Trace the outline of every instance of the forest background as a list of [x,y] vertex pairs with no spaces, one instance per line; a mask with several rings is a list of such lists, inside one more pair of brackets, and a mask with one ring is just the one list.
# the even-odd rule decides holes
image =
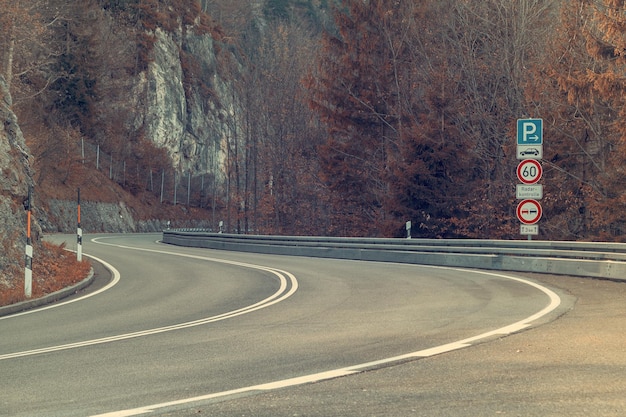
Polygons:
[[[121,105],[130,83],[150,66],[157,28],[174,33],[181,28],[211,35],[221,50],[221,70],[232,78],[237,134],[222,145],[225,159],[211,174],[210,203],[199,205],[213,212],[212,219],[226,219],[226,232],[360,236],[403,236],[405,221],[413,221],[413,237],[520,238],[515,195],[516,174],[515,139],[516,119],[532,117],[544,119],[544,192],[540,239],[624,241],[626,230],[625,200],[626,80],[626,6],[619,0],[206,0],[0,0],[0,68],[13,96],[13,107],[33,157],[36,181],[51,199],[71,196],[75,191],[73,179],[98,176],[81,165],[79,147],[86,142],[125,159],[131,173],[146,167],[159,173],[167,168],[185,172],[139,129],[129,127],[124,118],[134,108]],[[188,88],[200,88],[205,96],[220,101],[201,69],[181,51]],[[117,184],[148,207],[161,204],[145,183],[129,175]]]

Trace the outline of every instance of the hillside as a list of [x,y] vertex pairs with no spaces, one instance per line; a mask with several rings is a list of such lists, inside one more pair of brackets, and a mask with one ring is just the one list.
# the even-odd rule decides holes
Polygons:
[[[25,171],[4,176],[16,179],[3,190],[9,202],[2,213],[12,225],[5,246],[20,250],[23,222],[14,218],[27,183],[35,187],[37,227],[45,231],[74,231],[76,189],[81,188],[86,232],[159,230],[168,221],[177,226],[223,227],[227,232],[314,235],[404,236],[406,221],[412,221],[414,237],[520,238],[520,224],[516,217],[516,120],[540,117],[544,122],[542,214],[537,239],[624,240],[626,233],[624,156],[626,149],[624,7],[605,0],[599,2],[544,0],[423,1],[283,0],[236,1],[130,0],[34,0],[27,2],[0,1],[0,69],[12,98],[9,117],[24,133],[24,152],[29,155]],[[24,156],[13,144],[5,153],[11,165]]]
[[[22,203],[27,197],[29,186],[33,185],[32,171],[29,165],[28,150],[15,116],[11,110],[12,99],[8,91],[7,85],[2,77],[0,77],[0,120],[2,128],[0,132],[0,168],[2,172],[0,179],[0,229],[3,233],[2,246],[0,253],[0,290],[7,286],[12,286],[17,275],[21,272],[20,263],[24,257],[26,222],[24,207]],[[33,231],[36,236],[39,231],[34,227]]]

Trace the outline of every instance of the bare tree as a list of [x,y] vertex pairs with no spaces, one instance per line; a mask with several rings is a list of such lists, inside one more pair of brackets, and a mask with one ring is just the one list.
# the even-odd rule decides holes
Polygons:
[[[0,56],[0,68],[10,88],[14,101],[18,103],[43,91],[51,82],[46,70],[54,59],[56,51],[50,48],[47,42],[50,27],[55,24],[57,15],[49,10],[50,8],[47,0],[35,0],[31,1],[21,0],[0,0],[0,27],[4,28],[0,36],[0,48],[3,52]],[[33,83],[32,79],[43,78],[40,83]],[[29,82],[20,81],[24,79]]]
[[[471,193],[458,203],[472,217],[474,224],[468,234],[477,237],[491,236],[508,237],[515,233],[514,195],[511,186],[515,181],[513,162],[515,149],[514,140],[515,119],[527,117],[540,117],[536,108],[527,106],[524,89],[526,79],[530,76],[529,65],[539,59],[543,49],[552,32],[557,2],[549,0],[524,0],[512,2],[507,0],[487,0],[479,2],[455,1],[449,5],[451,10],[442,43],[444,67],[448,77],[454,84],[454,100],[462,104],[454,114],[452,123],[458,130],[458,134],[469,143],[467,150],[475,161],[473,175],[465,179],[478,191]],[[464,228],[468,228],[467,221],[463,220]]]
[[316,37],[298,24],[278,21],[272,29],[265,34],[255,53],[254,83],[257,89],[256,105],[257,113],[252,113],[255,127],[252,140],[257,153],[256,162],[256,199],[263,209],[258,214],[264,218],[267,226],[280,233],[301,234],[307,231],[311,233],[311,216],[317,216],[315,205],[319,185],[315,176],[317,172],[316,146],[319,142],[319,130],[311,123],[313,115],[306,102],[305,91],[301,82],[302,77],[310,70],[312,63],[308,58],[314,54]]
[[532,66],[533,78],[527,89],[530,98],[548,121],[547,132],[550,136],[550,151],[545,161],[549,180],[559,184],[554,197],[545,202],[551,213],[549,227],[553,236],[570,239],[590,238],[621,239],[626,230],[626,218],[624,218],[623,185],[626,180],[623,168],[624,142],[626,135],[624,96],[626,86],[624,52],[626,45],[624,41],[624,2],[602,1],[577,1],[563,2],[554,37],[546,46],[549,53],[544,60],[539,60]]

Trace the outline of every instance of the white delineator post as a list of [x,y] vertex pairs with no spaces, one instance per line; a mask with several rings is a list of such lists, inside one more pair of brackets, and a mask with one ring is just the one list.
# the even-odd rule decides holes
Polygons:
[[80,262],[82,261],[82,239],[81,216],[80,193],[80,187],[77,190],[77,261]]
[[25,270],[24,291],[26,299],[32,297],[32,268],[33,250],[31,238],[31,195],[32,191],[29,186],[27,202],[26,200],[25,204],[25,208],[27,211],[27,239],[25,249]]

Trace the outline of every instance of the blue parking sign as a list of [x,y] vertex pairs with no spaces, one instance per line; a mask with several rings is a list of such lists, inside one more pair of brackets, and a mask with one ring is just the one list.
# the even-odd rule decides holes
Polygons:
[[517,119],[517,145],[538,145],[542,144],[543,128],[543,119]]

